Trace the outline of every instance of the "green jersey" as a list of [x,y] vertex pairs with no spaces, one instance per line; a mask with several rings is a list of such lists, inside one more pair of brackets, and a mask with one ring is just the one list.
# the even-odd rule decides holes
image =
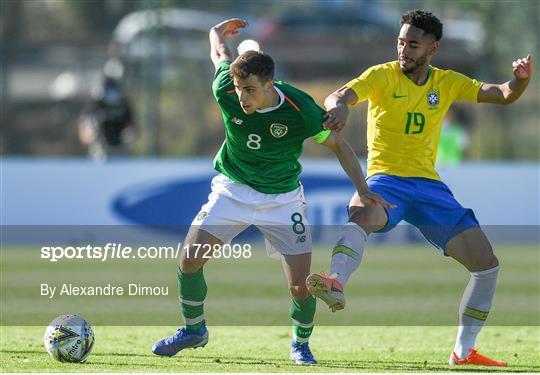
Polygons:
[[440,165],[457,165],[461,162],[464,150],[467,144],[467,136],[466,131],[458,124],[450,123],[448,124],[443,124],[439,142],[437,157],[437,163]]
[[316,104],[309,95],[283,82],[276,81],[274,86],[280,97],[280,103],[275,107],[257,111],[247,116],[242,109],[230,73],[230,62],[221,62],[217,67],[213,85],[213,92],[222,112],[226,131],[225,140],[214,160],[215,169],[236,182],[245,184],[262,193],[275,194],[288,192],[298,188],[301,166],[298,160],[302,152],[304,139],[311,137],[318,143],[324,142],[331,133],[322,128],[324,110]]

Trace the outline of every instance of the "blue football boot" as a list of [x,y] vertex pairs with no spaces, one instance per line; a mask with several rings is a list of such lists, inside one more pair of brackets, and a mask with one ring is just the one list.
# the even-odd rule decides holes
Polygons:
[[297,343],[294,339],[291,343],[291,350],[290,359],[294,361],[296,364],[305,365],[310,365],[318,363],[311,352],[308,342],[302,343]]
[[209,337],[208,330],[204,324],[198,331],[192,331],[185,328],[181,328],[173,335],[159,341],[153,346],[152,351],[156,355],[169,357],[173,356],[183,349],[190,348],[204,347],[208,342]]

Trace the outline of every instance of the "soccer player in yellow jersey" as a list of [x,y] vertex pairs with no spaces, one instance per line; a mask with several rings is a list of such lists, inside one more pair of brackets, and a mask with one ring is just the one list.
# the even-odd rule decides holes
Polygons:
[[[443,118],[454,101],[508,104],[518,99],[526,89],[532,73],[531,55],[513,62],[513,79],[501,84],[482,83],[450,70],[442,70],[429,65],[438,48],[443,28],[438,18],[425,10],[413,10],[402,15],[400,32],[397,41],[398,60],[372,67],[327,97],[325,101],[326,113],[325,128],[340,131],[345,125],[349,113],[348,106],[368,99],[368,191],[355,193],[349,204],[349,221],[343,228],[338,242],[332,253],[331,275],[313,274],[308,277],[307,284],[311,293],[326,302],[333,311],[344,308],[343,286],[361,261],[364,245],[370,233],[389,231],[402,220],[415,225],[429,241],[445,255],[450,256],[467,268],[471,276],[462,298],[459,311],[459,326],[455,348],[450,358],[450,365],[469,364],[491,366],[506,366],[504,362],[495,361],[477,353],[475,349],[477,335],[482,327],[492,304],[499,267],[499,263],[472,210],[461,206],[434,169],[438,143]],[[386,208],[369,198],[368,192],[376,192],[396,208]]]

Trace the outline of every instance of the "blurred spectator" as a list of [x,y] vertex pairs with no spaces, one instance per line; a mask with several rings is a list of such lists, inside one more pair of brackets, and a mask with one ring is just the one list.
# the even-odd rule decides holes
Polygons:
[[437,165],[457,165],[461,163],[464,152],[468,146],[469,142],[469,136],[456,111],[450,108],[443,122],[442,127],[437,155]]
[[110,71],[116,62],[110,60],[105,66],[105,73],[103,78],[89,103],[84,107],[79,119],[79,137],[81,142],[88,147],[89,155],[95,160],[101,161],[106,160],[109,155],[128,155],[129,149],[128,145],[135,139],[136,131],[131,105],[123,91],[117,70],[113,75]]

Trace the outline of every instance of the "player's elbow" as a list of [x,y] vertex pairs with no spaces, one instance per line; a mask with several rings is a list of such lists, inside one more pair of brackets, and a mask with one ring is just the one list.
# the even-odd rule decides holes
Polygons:
[[517,99],[517,97],[510,95],[506,96],[505,96],[499,104],[506,105],[508,105],[514,103]]
[[502,91],[501,100],[500,104],[505,105],[511,104],[515,102],[519,97],[519,94],[518,94],[513,90],[509,87],[505,87]]
[[345,143],[344,139],[343,138],[340,134],[333,131],[332,131],[326,140],[322,144],[327,147],[331,149],[335,153],[340,151],[344,147]]
[[322,143],[322,145],[333,150],[334,150],[335,144],[333,141],[334,140],[329,139],[330,137]]
[[513,103],[517,98],[512,89],[505,84],[501,84],[499,85],[492,85],[486,86],[485,90],[482,90],[478,95],[478,102],[497,104],[501,105],[505,105]]
[[500,95],[495,97],[488,98],[480,102],[482,102],[500,105],[507,105],[513,103],[515,100],[503,94]]

